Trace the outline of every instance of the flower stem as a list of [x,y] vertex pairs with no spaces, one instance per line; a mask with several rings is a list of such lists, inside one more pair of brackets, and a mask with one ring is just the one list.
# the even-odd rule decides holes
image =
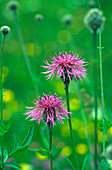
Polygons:
[[[72,129],[71,118],[69,114],[69,124],[71,139],[72,147],[73,149],[73,153],[75,161],[76,169],[79,170],[79,167],[77,155],[75,147],[75,143],[73,137]],[[68,85],[66,83],[65,85],[65,90],[66,96],[67,108],[68,112],[70,112],[69,101],[68,89]]]
[[[0,91],[1,99],[1,126],[3,123],[3,106],[2,108],[3,102],[3,83],[2,79],[3,69],[3,48],[5,39],[5,35],[3,35],[1,47],[1,87]],[[2,160],[2,170],[4,167],[4,155],[3,151],[4,145],[4,133],[2,136],[2,144],[1,148]]]
[[[104,112],[104,98],[103,85],[103,74],[102,61],[102,51],[101,38],[101,27],[99,30],[99,49],[100,63],[100,74],[101,88],[101,96],[102,110],[102,121],[104,124],[104,117],[105,113]],[[105,154],[105,134],[103,131],[103,154]],[[99,10],[101,10],[101,2],[102,1],[98,0],[99,4]]]
[[52,152],[52,127],[49,126],[49,130],[50,142],[50,164],[51,170],[53,170],[53,165]]
[[97,109],[98,105],[97,96],[97,64],[96,49],[97,49],[96,44],[96,31],[94,31],[93,37],[94,35],[93,42],[93,53],[94,57],[93,62],[93,73],[94,87],[94,98],[95,112],[95,170],[97,170],[97,156],[98,158],[97,151],[97,143],[98,139],[97,132]]
[[13,14],[14,18],[17,31],[20,43],[24,56],[25,61],[30,75],[32,81],[36,94],[40,91],[38,89],[34,82],[35,78],[33,70],[28,56],[25,46],[22,34],[19,23],[17,17],[16,12],[17,11],[13,10]]

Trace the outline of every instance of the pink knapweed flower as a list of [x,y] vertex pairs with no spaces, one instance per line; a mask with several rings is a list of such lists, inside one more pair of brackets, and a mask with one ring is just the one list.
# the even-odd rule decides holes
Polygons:
[[42,73],[45,74],[49,74],[45,77],[51,78],[55,77],[54,76],[55,71],[58,77],[59,76],[62,80],[65,83],[69,83],[73,78],[74,76],[77,81],[77,78],[81,79],[82,76],[84,78],[86,74],[86,69],[83,67],[88,63],[84,61],[84,59],[79,58],[79,55],[77,55],[72,52],[73,53],[66,54],[68,53],[59,53],[59,55],[57,55],[52,58],[51,59],[51,63],[50,65],[46,59],[46,62],[44,61],[45,64],[47,64],[47,66],[41,66],[47,69],[49,70],[45,72]]
[[38,123],[40,123],[40,120],[43,119],[46,123],[46,125],[50,123],[50,124],[55,125],[55,121],[58,120],[62,123],[63,123],[63,119],[66,119],[63,116],[67,117],[68,119],[69,117],[70,112],[66,111],[64,106],[65,102],[63,102],[61,97],[59,99],[56,94],[56,92],[53,97],[50,92],[49,95],[47,95],[43,94],[43,97],[38,97],[37,100],[35,100],[34,104],[36,105],[33,107],[27,107],[25,108],[30,109],[32,110],[27,112],[24,114],[29,116],[25,119],[31,118],[30,121],[38,120]]

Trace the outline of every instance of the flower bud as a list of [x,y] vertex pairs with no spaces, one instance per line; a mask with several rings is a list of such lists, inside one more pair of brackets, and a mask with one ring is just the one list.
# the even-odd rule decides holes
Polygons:
[[105,18],[104,18],[102,13],[99,9],[95,8],[90,10],[89,11],[85,17],[85,20],[84,21],[88,28],[90,28],[90,30],[95,31],[96,31],[100,28],[101,28],[105,20]]
[[10,10],[14,10],[18,9],[19,5],[20,4],[16,1],[11,1],[8,3],[8,7]]
[[38,21],[42,21],[43,20],[43,16],[41,14],[37,14],[36,16],[35,14],[35,19],[38,23]]
[[88,2],[88,7],[90,8],[94,8],[95,6],[95,2],[92,0]]
[[62,21],[65,25],[70,25],[73,21],[73,16],[71,14],[67,14],[63,16]]
[[10,28],[7,26],[3,26],[2,28],[1,26],[1,31],[3,34],[4,35],[8,34],[10,32]]

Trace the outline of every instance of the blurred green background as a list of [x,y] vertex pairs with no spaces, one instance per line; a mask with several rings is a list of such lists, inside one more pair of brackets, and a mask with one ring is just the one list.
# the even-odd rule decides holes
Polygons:
[[[18,0],[19,6],[17,10],[17,16],[21,29],[25,45],[35,76],[33,83],[30,76],[25,62],[24,57],[19,40],[12,12],[8,9],[7,5],[9,1],[7,0],[0,0],[0,27],[6,25],[10,27],[10,33],[7,35],[4,48],[3,61],[3,86],[5,90],[3,99],[4,103],[4,120],[7,124],[12,118],[14,121],[8,133],[5,134],[5,145],[9,152],[13,147],[13,132],[17,134],[21,142],[27,133],[29,128],[32,123],[35,127],[34,134],[31,145],[32,147],[41,148],[45,148],[46,139],[48,139],[47,128],[43,122],[39,126],[36,122],[32,122],[25,120],[26,116],[24,114],[26,110],[25,106],[33,106],[32,103],[37,96],[42,96],[43,93],[48,94],[50,91],[53,95],[56,92],[58,96],[62,96],[65,101],[65,97],[64,86],[62,82],[54,76],[53,80],[46,80],[45,75],[40,73],[46,70],[40,66],[44,65],[43,60],[49,60],[51,55],[52,56],[62,51],[72,51],[78,54],[89,63],[86,67],[88,69],[87,74],[87,78],[79,82],[84,103],[86,116],[88,121],[88,125],[93,147],[94,129],[94,113],[92,75],[92,60],[93,54],[92,50],[93,44],[93,35],[84,24],[84,16],[90,8],[90,0],[48,0]],[[102,0],[101,3],[103,14],[106,19],[102,33],[103,59],[104,92],[106,116],[111,121],[112,116],[111,115],[112,106],[111,102],[112,92],[112,50],[111,46],[112,34],[112,1],[110,0],[106,1]],[[80,102],[78,99],[75,81],[73,80],[70,85],[70,108],[73,113],[72,117],[73,117],[72,121],[76,144],[76,148],[80,162],[80,168],[81,166],[85,155],[88,151],[86,140],[85,130],[81,119],[80,110]],[[55,167],[58,169],[71,169],[71,167],[65,158],[64,154],[68,156],[72,161],[72,150],[68,125],[68,121],[65,119],[65,125],[57,124],[53,129],[53,144],[54,148],[63,148],[61,154],[55,162]],[[47,156],[37,153],[26,151],[15,154],[16,161],[22,166],[22,170],[45,169],[49,169],[49,161]],[[73,22],[67,27],[62,21],[62,17],[67,14],[71,14],[73,17]],[[101,117],[100,81],[98,77],[99,120]],[[100,154],[102,151],[102,132],[98,131],[98,139],[99,143],[98,148]],[[111,144],[112,130],[111,128],[106,137],[106,145]],[[39,14],[43,15],[43,20],[39,22],[35,20],[35,14]],[[36,82],[37,94],[35,92],[33,84]],[[98,7],[98,2],[94,0],[94,7]],[[0,45],[2,41],[2,34],[0,34]],[[98,61],[98,69],[99,67],[99,59]],[[42,137],[44,133],[45,138]],[[97,45],[98,47],[98,40]]]

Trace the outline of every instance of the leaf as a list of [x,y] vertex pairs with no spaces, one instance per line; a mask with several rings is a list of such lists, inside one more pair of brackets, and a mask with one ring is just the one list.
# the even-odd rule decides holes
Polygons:
[[[4,164],[8,158],[8,152],[6,148],[4,146],[3,150],[4,160]],[[0,145],[0,163],[1,165],[2,153],[2,149]]]
[[10,167],[13,168],[17,169],[21,169],[21,166],[16,162],[7,162],[5,165]]
[[98,168],[98,169],[102,167],[102,170],[108,170],[109,168],[109,164],[106,159],[104,159],[99,163]]
[[39,152],[43,155],[49,156],[49,154],[48,150],[41,148]]
[[98,129],[102,130],[106,129],[103,127],[97,127]]
[[4,157],[4,164],[8,158],[8,152],[6,148],[4,147],[3,151]]
[[8,130],[12,124],[14,120],[12,120],[3,128],[6,130]]
[[13,135],[15,142],[14,149],[17,150],[19,146],[19,142],[20,143],[18,138],[16,134],[13,134]]
[[19,140],[16,134],[14,133],[13,132],[14,144],[14,148],[12,152],[8,154],[10,155],[8,156],[10,156],[16,152],[19,148]]
[[92,153],[88,153],[85,157],[83,162],[82,169],[82,170],[89,169],[92,157]]
[[56,159],[60,154],[62,150],[61,148],[57,150],[53,156],[53,159]]
[[27,148],[28,151],[32,151],[35,152],[40,151],[40,149],[34,148]]
[[73,169],[76,170],[74,166],[67,156],[65,155],[64,155],[67,160]]
[[23,149],[29,145],[32,139],[34,130],[34,128],[33,124],[30,128],[28,133],[20,147],[20,149]]

